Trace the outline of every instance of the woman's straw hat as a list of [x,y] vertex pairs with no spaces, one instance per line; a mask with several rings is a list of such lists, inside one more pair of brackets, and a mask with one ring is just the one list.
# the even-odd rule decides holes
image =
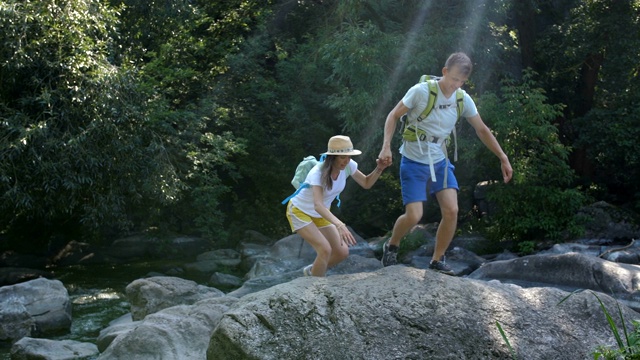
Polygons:
[[353,144],[348,136],[341,135],[337,135],[330,138],[328,144],[328,151],[321,155],[360,155],[361,151],[353,148]]

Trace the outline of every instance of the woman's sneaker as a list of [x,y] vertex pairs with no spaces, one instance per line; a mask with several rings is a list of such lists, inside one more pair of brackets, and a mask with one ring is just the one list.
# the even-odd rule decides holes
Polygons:
[[313,264],[309,265],[303,268],[303,272],[304,276],[314,276],[311,273],[312,265]]
[[389,266],[396,265],[397,263],[397,251],[393,251],[389,250],[389,241],[387,241],[383,246],[383,255],[381,261],[381,262],[384,267]]
[[448,275],[454,275],[454,272],[444,261],[440,261],[432,260],[429,265],[429,269],[435,270],[441,273]]

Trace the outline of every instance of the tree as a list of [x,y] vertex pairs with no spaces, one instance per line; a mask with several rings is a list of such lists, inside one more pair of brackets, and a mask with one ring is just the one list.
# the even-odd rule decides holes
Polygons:
[[581,232],[580,225],[574,216],[579,208],[585,203],[585,196],[574,186],[575,176],[567,161],[570,149],[561,143],[558,134],[558,129],[553,125],[553,121],[562,114],[563,104],[550,105],[543,89],[539,88],[535,79],[537,73],[525,71],[520,82],[505,80],[500,92],[484,94],[479,101],[479,108],[484,117],[491,119],[491,127],[504,150],[509,156],[515,174],[511,184],[500,184],[499,167],[494,163],[488,164],[487,159],[494,160],[493,156],[482,146],[477,146],[473,159],[480,164],[478,178],[485,180],[496,179],[488,194],[490,201],[495,204],[496,210],[490,217],[489,235],[496,240],[513,240],[517,242],[535,240],[560,240],[566,235],[576,236]]
[[125,229],[131,224],[127,214],[130,206],[146,196],[161,201],[164,195],[159,191],[159,186],[172,187],[171,178],[162,178],[164,164],[155,149],[160,145],[153,133],[143,131],[146,117],[132,74],[126,69],[118,69],[108,61],[117,22],[117,9],[112,9],[97,1],[76,0],[59,2],[3,2],[0,40],[2,44],[0,110],[2,122],[1,134],[0,181],[1,205],[0,232],[17,233],[46,241],[48,235],[82,226],[88,233],[96,234],[105,229]]
[[638,1],[610,1],[588,1],[578,2],[561,22],[548,30],[541,38],[539,47],[545,49],[544,59],[539,61],[549,69],[544,85],[550,89],[551,96],[564,99],[567,103],[566,120],[562,127],[564,138],[576,149],[572,155],[572,165],[581,177],[582,183],[599,199],[621,204],[631,202],[636,209],[640,209],[640,188],[635,180],[640,174],[636,172],[638,161],[636,155],[639,151],[636,132],[640,118],[633,104],[638,101],[638,59],[640,39],[640,5]]

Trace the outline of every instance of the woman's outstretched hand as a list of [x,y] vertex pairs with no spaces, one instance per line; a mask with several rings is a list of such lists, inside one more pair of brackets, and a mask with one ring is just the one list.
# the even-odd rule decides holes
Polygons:
[[383,170],[387,168],[387,167],[391,165],[391,161],[389,160],[385,160],[378,158],[376,160],[376,167],[381,170]]
[[340,238],[341,241],[347,244],[347,246],[351,246],[356,245],[356,241],[354,237],[347,227],[344,223],[342,225],[337,227],[337,228]]

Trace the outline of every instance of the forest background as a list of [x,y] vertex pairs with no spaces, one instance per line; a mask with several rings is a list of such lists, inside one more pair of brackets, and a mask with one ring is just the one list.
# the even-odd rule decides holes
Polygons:
[[[511,160],[515,175],[511,184],[502,185],[499,162],[480,142],[465,121],[458,125],[459,160],[456,164],[463,202],[480,182],[487,181],[493,212],[482,219],[461,205],[461,228],[473,227],[495,241],[529,241],[557,240],[581,234],[581,223],[575,212],[582,206],[601,199],[637,213],[640,209],[640,80],[640,0],[455,0],[445,1],[351,0],[337,1],[315,0],[149,0],[0,0],[0,249],[46,250],[73,239],[101,245],[132,233],[183,234],[206,237],[218,246],[233,245],[249,228],[275,238],[290,234],[280,201],[293,191],[290,181],[297,163],[306,155],[323,153],[330,135],[348,134],[363,153],[355,159],[365,174],[374,168],[386,115],[422,74],[439,75],[449,53],[464,50],[474,62],[474,71],[465,87]],[[362,236],[381,236],[388,232],[402,209],[398,175],[398,156],[371,191],[348,185],[337,215]],[[438,209],[427,210],[424,221],[438,221]],[[396,135],[393,148],[400,146]]]

